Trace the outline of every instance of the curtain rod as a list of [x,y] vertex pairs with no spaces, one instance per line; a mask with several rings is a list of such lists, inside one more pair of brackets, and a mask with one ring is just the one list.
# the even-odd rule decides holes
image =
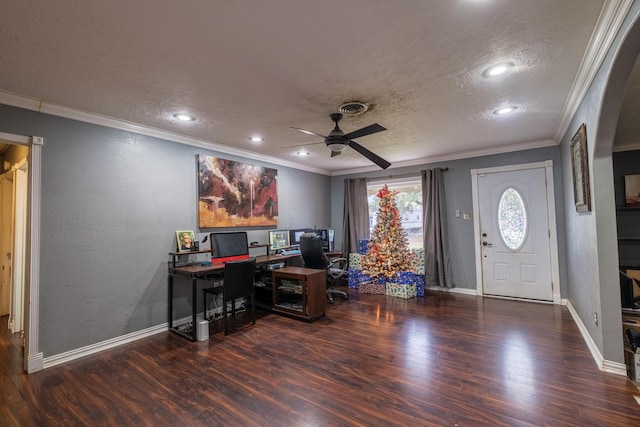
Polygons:
[[[377,181],[383,179],[402,178],[406,178],[415,177],[420,175],[420,171],[415,172],[411,173],[396,175],[389,175],[385,176],[375,177],[366,178],[366,181]],[[445,172],[449,170],[448,166],[443,168],[440,169],[444,172]]]

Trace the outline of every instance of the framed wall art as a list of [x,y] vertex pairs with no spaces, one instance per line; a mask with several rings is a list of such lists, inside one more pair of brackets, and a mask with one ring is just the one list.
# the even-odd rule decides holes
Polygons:
[[640,174],[636,174],[632,175],[625,175],[625,206],[630,207],[640,207]]
[[571,140],[570,150],[572,167],[573,183],[575,206],[577,212],[586,212],[591,211],[590,189],[587,146],[586,129],[584,122]]
[[199,185],[198,210],[199,228],[228,227],[273,226],[278,226],[277,170],[273,169],[205,155],[198,155],[198,177]]

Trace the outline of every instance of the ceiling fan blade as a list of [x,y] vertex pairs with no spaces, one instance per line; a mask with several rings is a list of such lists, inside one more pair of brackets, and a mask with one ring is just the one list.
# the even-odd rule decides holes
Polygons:
[[307,146],[311,145],[322,144],[325,142],[323,141],[319,142],[309,143],[290,145],[292,146],[281,146],[278,148],[290,148]]
[[298,130],[302,132],[310,135],[314,135],[322,138],[326,138],[326,136],[310,131],[300,128],[294,127],[290,127],[293,129]]
[[364,136],[379,132],[387,130],[384,127],[376,123],[365,127],[355,131],[349,133],[343,136],[347,139],[353,139]]
[[333,157],[337,156],[341,154],[341,151],[331,151],[331,157]]
[[383,169],[386,169],[392,164],[379,156],[370,151],[359,144],[353,141],[349,141],[349,146],[368,159]]

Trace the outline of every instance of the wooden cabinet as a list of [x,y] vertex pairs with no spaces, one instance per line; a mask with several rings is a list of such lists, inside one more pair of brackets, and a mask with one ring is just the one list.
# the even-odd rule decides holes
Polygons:
[[272,276],[273,283],[272,287],[273,297],[272,311],[304,320],[311,321],[316,319],[324,315],[326,310],[326,272],[323,270],[311,269],[299,267],[287,267],[273,271]]

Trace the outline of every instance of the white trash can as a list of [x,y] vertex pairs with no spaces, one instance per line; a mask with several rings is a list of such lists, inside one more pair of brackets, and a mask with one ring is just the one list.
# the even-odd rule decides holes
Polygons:
[[205,341],[209,339],[209,323],[206,319],[200,318],[196,318],[197,322],[196,337],[198,341]]

